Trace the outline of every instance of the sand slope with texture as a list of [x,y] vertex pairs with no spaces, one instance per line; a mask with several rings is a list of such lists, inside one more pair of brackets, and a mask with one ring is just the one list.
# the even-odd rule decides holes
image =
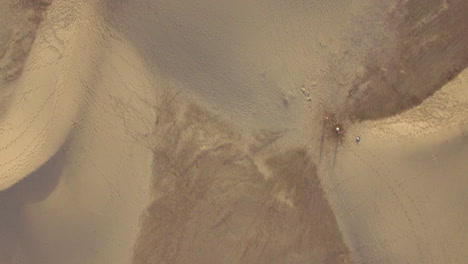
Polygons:
[[[468,7],[462,0],[326,1],[185,1],[65,1],[1,0],[0,13],[0,136],[0,263],[133,263],[137,264],[156,263],[466,263],[468,242],[467,175],[468,139],[468,39],[465,35],[468,21],[463,15]],[[333,132],[338,124],[345,131],[342,136]]]

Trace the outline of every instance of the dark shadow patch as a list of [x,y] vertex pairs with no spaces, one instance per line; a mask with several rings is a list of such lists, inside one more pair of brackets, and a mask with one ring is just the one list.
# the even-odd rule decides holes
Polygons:
[[47,198],[57,185],[66,159],[66,151],[67,147],[63,146],[59,151],[38,169],[8,189],[3,192],[0,192],[0,200],[7,198],[22,204],[39,202]]
[[336,164],[338,153],[338,149],[339,143],[340,142],[336,141],[333,154],[332,169],[334,169]]
[[63,146],[55,155],[37,170],[8,189],[0,192],[0,260],[8,262],[12,258],[16,248],[20,242],[23,222],[22,212],[24,205],[41,201],[48,197],[58,184],[65,161],[67,147]]
[[349,124],[348,120],[343,120],[342,115],[338,116],[334,113],[329,111],[324,111],[323,116],[321,137],[319,145],[319,165],[321,164],[324,156],[331,157],[332,163],[331,162],[332,169],[334,169],[337,159],[339,147],[345,145],[346,128]]
[[361,120],[385,118],[399,113],[419,104],[455,77],[468,66],[468,20],[466,16],[468,12],[468,3],[464,0],[440,1],[410,0],[399,5],[388,17],[388,30],[396,33],[397,38],[380,47],[376,51],[371,53],[366,64],[366,71],[362,78],[356,79],[349,92],[346,108],[352,120]]
[[141,230],[134,252],[133,264],[158,263],[279,263],[350,263],[348,249],[344,243],[334,215],[322,190],[315,165],[304,148],[273,155],[265,163],[272,173],[268,179],[260,172],[251,156],[249,148],[243,147],[242,137],[227,125],[196,105],[185,103],[183,98],[178,98],[171,103],[162,105],[155,138],[153,181],[153,201],[143,215]]
[[322,162],[323,154],[325,143],[326,129],[326,123],[324,122],[322,122],[322,129],[320,138],[319,151],[319,161],[318,165],[320,166],[321,162]]
[[262,152],[263,151],[269,146],[270,146],[279,139],[285,135],[286,131],[282,131],[272,132],[267,130],[263,130],[258,133],[255,137],[256,142],[251,146],[250,150],[254,153]]

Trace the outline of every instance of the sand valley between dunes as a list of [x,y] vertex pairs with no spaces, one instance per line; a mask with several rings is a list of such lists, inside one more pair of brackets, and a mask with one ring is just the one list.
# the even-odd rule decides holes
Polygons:
[[468,263],[468,34],[468,3],[463,0],[366,0],[272,1],[190,0],[154,1],[0,0],[0,264],[115,264],[256,263],[392,264],[396,263],[459,264]]

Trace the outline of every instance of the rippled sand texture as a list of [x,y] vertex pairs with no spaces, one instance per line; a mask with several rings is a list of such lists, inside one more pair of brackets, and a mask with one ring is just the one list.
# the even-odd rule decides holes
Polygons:
[[[256,144],[268,145],[270,140],[262,140],[253,145],[243,144],[246,140],[238,133],[212,115],[192,104],[185,104],[186,98],[178,98],[164,104],[157,123],[158,130],[154,136],[157,143],[154,160],[152,193],[155,197],[143,218],[142,231],[135,252],[134,263],[302,263],[306,262],[327,263],[350,263],[349,252],[343,241],[333,213],[323,193],[316,166],[305,149],[301,148],[270,154],[266,160],[258,160]],[[264,163],[265,171],[261,171],[258,166]]]
[[11,1],[1,1],[2,28],[0,32],[0,77],[2,82],[11,81],[17,78],[21,73],[26,59],[29,53],[35,38],[37,29],[43,18],[44,13],[51,2],[46,0],[25,1],[17,0]]
[[[468,2],[461,0],[364,0],[272,1],[190,0],[156,1],[0,0],[0,264],[111,263],[319,263],[332,264],[371,263],[445,263],[460,264],[468,262],[468,191],[468,34]],[[337,125],[344,133],[336,134]]]

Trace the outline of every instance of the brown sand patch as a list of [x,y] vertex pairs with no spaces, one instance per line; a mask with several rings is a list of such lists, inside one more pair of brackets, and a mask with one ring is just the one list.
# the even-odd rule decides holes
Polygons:
[[36,35],[37,30],[44,16],[48,6],[52,3],[52,0],[18,0],[9,2],[3,1],[0,6],[9,18],[4,20],[10,19],[14,21],[8,21],[2,26],[3,28],[0,32],[0,81],[11,81],[17,79],[21,74],[25,62],[33,45]]
[[240,134],[198,106],[191,104],[184,108],[182,101],[175,99],[172,103],[161,107],[156,138],[159,138],[155,152],[153,179],[153,192],[154,200],[143,216],[141,232],[134,254],[134,263],[310,263],[350,263],[347,247],[344,243],[333,213],[323,193],[314,163],[304,149],[297,149],[273,155],[265,161],[273,174],[268,177],[260,173],[248,151],[242,146]]
[[350,114],[351,118],[359,120],[384,118],[401,112],[419,104],[452,79],[468,66],[468,20],[465,16],[468,12],[468,3],[463,0],[441,1],[412,0],[400,2],[388,17],[388,32],[396,32],[397,40],[391,40],[371,53],[366,63],[364,74],[355,80],[348,95],[347,111],[352,108]]

